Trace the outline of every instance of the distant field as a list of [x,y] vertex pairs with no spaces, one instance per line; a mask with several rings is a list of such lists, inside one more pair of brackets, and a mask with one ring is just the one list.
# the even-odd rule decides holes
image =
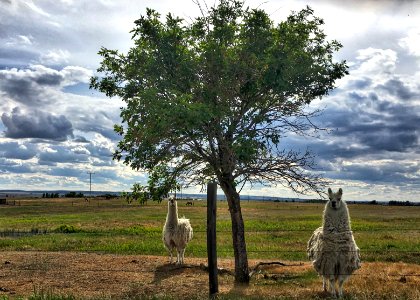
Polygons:
[[[120,199],[109,200],[103,199],[94,199],[88,203],[83,199],[26,199],[18,200],[15,205],[0,206],[0,250],[79,251],[124,254],[155,255],[167,255],[160,238],[167,211],[167,203],[149,203],[143,207],[136,204],[128,205]],[[257,201],[243,201],[242,206],[246,229],[246,239],[249,258],[281,260],[306,260],[306,244],[313,230],[321,225],[323,205],[317,204],[261,202]],[[363,261],[374,261],[403,262],[420,264],[420,207],[397,207],[353,204],[349,206],[352,222],[352,227],[356,241],[361,250]],[[184,201],[179,201],[179,214],[191,219],[194,230],[194,237],[187,249],[185,256],[206,257],[206,201],[197,201],[194,206],[186,206]],[[217,245],[218,257],[233,257],[230,228],[230,218],[226,202],[218,202]]]

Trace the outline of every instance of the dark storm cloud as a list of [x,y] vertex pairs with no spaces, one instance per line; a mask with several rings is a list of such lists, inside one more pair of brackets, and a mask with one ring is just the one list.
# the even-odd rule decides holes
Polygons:
[[21,70],[11,69],[13,70],[4,70],[0,71],[0,90],[13,100],[28,106],[34,106],[39,107],[55,100],[48,94],[48,89],[52,87],[59,87],[63,82],[65,78],[61,72],[40,66],[35,66],[31,69]]
[[31,106],[38,106],[42,105],[45,100],[45,98],[40,95],[43,92],[30,80],[23,79],[7,80],[7,84],[0,74],[0,87],[1,91],[14,100],[23,104]]
[[400,80],[398,79],[390,79],[384,84],[379,86],[379,88],[384,90],[388,92],[389,94],[397,97],[398,99],[407,100],[411,99],[415,97],[420,97],[419,93],[413,91]]
[[32,110],[29,112],[25,112],[20,109],[21,108],[15,107],[10,115],[5,113],[2,114],[1,119],[6,128],[5,135],[6,137],[19,139],[20,138],[35,138],[58,141],[64,141],[73,136],[73,130],[71,122],[63,115],[56,116],[49,113],[38,110]]
[[27,160],[32,158],[36,156],[38,150],[36,146],[32,144],[28,143],[24,144],[20,144],[17,142],[6,142],[4,143],[0,143],[0,156],[10,159],[16,159]]
[[407,176],[410,174],[416,174],[419,170],[419,166],[411,165],[402,165],[398,163],[394,162],[384,165],[380,165],[378,166],[354,164],[346,166],[343,166],[340,172],[335,172],[331,174],[331,178],[340,179],[360,180],[365,182],[372,183],[377,183],[377,182],[398,184],[405,183],[416,183],[420,179],[419,176]]
[[360,80],[351,80],[334,97],[337,105],[329,105],[315,123],[332,130],[327,134],[322,134],[320,139],[298,141],[294,145],[301,150],[306,146],[316,155],[317,170],[324,172],[327,178],[343,180],[355,180],[375,184],[392,184],[402,186],[409,184],[414,184],[420,180],[419,171],[420,166],[416,161],[420,146],[420,110],[418,106],[419,90],[405,82],[399,77],[394,74],[390,80],[380,80],[381,84],[374,83],[376,79],[369,80],[367,76]]
[[414,132],[400,132],[391,130],[388,128],[382,131],[371,132],[373,133],[367,133],[361,136],[360,140],[363,144],[368,146],[370,151],[386,151],[405,152],[411,149],[416,149],[418,146],[418,135]]
[[80,67],[72,66],[68,66],[58,71],[41,65],[33,65],[28,68],[22,69],[12,69],[0,70],[0,93],[4,94],[4,97],[29,107],[38,107],[56,103],[63,94],[60,90],[64,87],[73,85],[82,82],[87,82],[91,74],[90,70]]
[[[346,98],[343,101],[342,107],[327,108],[319,119],[323,126],[332,129],[331,136],[331,142],[326,146],[330,147],[337,141],[344,139],[350,142],[342,148],[352,148],[352,144],[357,144],[359,150],[342,152],[346,157],[349,154],[356,156],[372,153],[378,153],[382,151],[394,151],[404,153],[408,153],[419,147],[419,137],[420,133],[418,125],[420,122],[419,108],[408,103],[388,100],[387,96],[380,97],[372,91],[367,95],[354,91],[348,93]],[[329,149],[319,149],[320,153],[329,153]],[[318,148],[322,146],[317,145]]]
[[65,72],[61,72],[38,65],[37,66],[33,66],[29,69],[19,70],[15,69],[5,70],[0,70],[0,92],[3,92],[7,97],[12,99],[17,102],[24,104],[28,106],[36,107],[50,103],[56,100],[51,94],[51,90],[58,90],[65,80]]

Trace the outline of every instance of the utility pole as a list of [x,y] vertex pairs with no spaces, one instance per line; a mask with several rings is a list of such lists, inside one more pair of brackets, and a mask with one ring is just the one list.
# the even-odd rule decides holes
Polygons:
[[91,182],[92,174],[96,174],[93,172],[88,172],[86,173],[90,175],[90,198],[92,198]]

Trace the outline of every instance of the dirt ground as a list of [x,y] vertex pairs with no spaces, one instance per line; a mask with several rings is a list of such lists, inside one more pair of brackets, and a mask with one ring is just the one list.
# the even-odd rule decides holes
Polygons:
[[[7,296],[12,299],[19,296],[30,296],[35,290],[60,295],[72,295],[81,299],[140,299],[147,298],[204,299],[208,299],[208,273],[199,266],[206,263],[206,259],[186,257],[187,267],[183,268],[168,264],[168,257],[152,256],[118,255],[91,253],[59,252],[28,252],[0,252],[0,296]],[[235,286],[232,274],[219,275],[219,289],[221,296],[225,295],[230,299],[235,299],[241,296],[247,296],[257,299],[263,298],[272,299],[321,299],[328,298],[328,294],[322,292],[322,280],[311,275],[312,268],[309,262],[304,262],[297,266],[263,266],[260,274],[254,275],[248,288]],[[345,285],[345,299],[420,299],[420,266],[401,263],[365,263]],[[233,270],[233,260],[222,259],[218,261],[218,267]],[[258,262],[250,260],[250,267],[254,267]]]

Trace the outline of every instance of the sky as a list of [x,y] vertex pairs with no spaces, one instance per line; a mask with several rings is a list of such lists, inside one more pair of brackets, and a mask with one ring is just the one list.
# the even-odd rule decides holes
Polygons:
[[[92,176],[92,190],[129,191],[134,182],[145,183],[148,175],[132,170],[111,158],[119,138],[113,131],[113,125],[120,122],[120,108],[123,104],[119,98],[109,99],[99,92],[89,89],[89,78],[95,74],[101,59],[97,53],[102,46],[124,52],[133,46],[130,32],[136,19],[145,14],[146,7],[152,8],[164,15],[170,12],[187,20],[199,16],[200,12],[193,0],[153,0],[137,1],[85,0],[0,0],[0,189],[51,190],[89,190],[89,172],[95,172]],[[337,88],[326,97],[312,102],[309,109],[323,109],[322,115],[314,120],[321,127],[330,129],[312,138],[286,137],[286,145],[303,151],[309,148],[316,156],[316,171],[322,173],[333,189],[343,188],[346,200],[381,200],[420,201],[420,149],[419,145],[420,101],[420,1],[349,1],[319,0],[313,1],[247,0],[245,6],[264,9],[276,24],[281,22],[293,11],[298,11],[309,5],[325,22],[324,29],[328,40],[336,39],[344,46],[334,57],[336,61],[347,60],[350,74],[337,82]],[[241,195],[258,195],[288,197],[299,197],[284,187],[245,186]],[[199,192],[201,187],[193,187],[183,192]]]

